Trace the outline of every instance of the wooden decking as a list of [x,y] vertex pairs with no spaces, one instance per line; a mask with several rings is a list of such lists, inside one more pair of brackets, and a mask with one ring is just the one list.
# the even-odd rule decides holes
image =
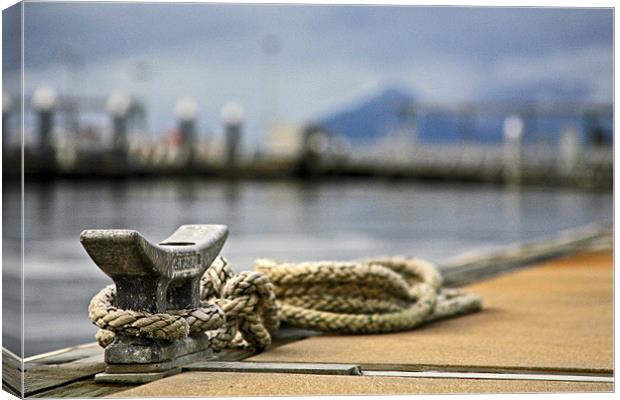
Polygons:
[[[602,251],[544,263],[534,268],[521,271],[467,287],[484,295],[485,307],[481,313],[431,324],[416,330],[382,335],[322,335],[294,342],[251,357],[247,361],[264,363],[266,371],[275,371],[270,375],[255,373],[255,365],[243,371],[241,364],[235,372],[200,371],[200,365],[189,366],[186,373],[117,393],[119,397],[182,396],[376,394],[544,392],[608,392],[613,390],[613,305],[612,252]],[[273,369],[282,363],[302,363],[306,366],[339,363],[359,366],[362,376],[295,372],[285,373]]]
[[[26,397],[93,397],[114,395],[119,397],[368,394],[546,392],[613,392],[613,258],[611,250],[598,250],[545,262],[465,287],[483,295],[484,311],[469,316],[432,323],[412,331],[379,335],[317,335],[307,331],[284,329],[279,332],[273,347],[261,354],[254,355],[251,350],[226,352],[207,360],[185,367],[181,374],[138,386],[104,384],[94,383],[94,374],[104,369],[103,351],[94,344],[77,347],[25,360],[24,388]],[[6,353],[3,357],[3,388],[19,393],[21,384],[19,362]]]
[[[3,389],[19,396],[22,384],[24,397],[95,397],[104,396],[134,387],[130,385],[94,383],[94,374],[104,371],[103,350],[96,342],[83,345],[72,347],[38,356],[27,358],[23,365],[23,376],[21,362],[11,352],[3,351],[2,367],[3,371]],[[273,348],[317,334],[316,333],[292,328],[280,331],[274,339]],[[252,349],[244,350],[227,350],[209,357],[205,362],[218,361],[235,361],[244,359],[254,354]]]

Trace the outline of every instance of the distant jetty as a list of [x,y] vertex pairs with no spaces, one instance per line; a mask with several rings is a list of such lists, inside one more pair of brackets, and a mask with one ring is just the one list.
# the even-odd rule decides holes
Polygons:
[[[322,154],[310,149],[293,158],[261,157],[239,157],[233,166],[224,159],[204,158],[180,149],[170,149],[162,155],[154,148],[135,149],[129,156],[112,151],[81,151],[70,155],[71,164],[60,158],[68,152],[62,149],[54,153],[53,169],[49,168],[49,158],[43,159],[26,147],[24,154],[24,173],[27,179],[80,178],[105,178],[174,176],[178,178],[202,176],[212,178],[241,179],[311,179],[315,180],[339,178],[381,178],[473,182],[519,185],[529,184],[607,189],[613,188],[613,148],[590,149],[576,153],[566,150],[566,154],[532,149],[513,150],[509,145],[503,147],[472,145],[468,146],[426,146],[412,151],[405,156],[396,154],[391,156],[360,152],[346,155]],[[21,151],[16,149],[5,156],[4,178],[19,178],[21,169]]]
[[[9,106],[3,108],[3,134],[4,178],[15,179],[24,174],[28,179],[152,177],[167,176],[183,177],[198,176],[233,179],[319,179],[365,177],[474,182],[517,185],[529,184],[609,189],[613,187],[613,115],[611,106],[603,104],[517,103],[474,103],[446,105],[415,103],[410,99],[390,92],[330,118],[301,126],[274,125],[265,134],[260,149],[250,153],[242,148],[244,111],[240,104],[226,102],[221,111],[222,129],[218,138],[198,133],[197,125],[197,104],[192,98],[180,98],[176,103],[177,126],[158,142],[148,139],[146,124],[146,109],[141,101],[120,93],[114,93],[107,97],[79,98],[58,98],[52,88],[40,87],[25,101],[30,141],[18,143],[21,114]],[[103,116],[109,126],[79,125],[79,113]]]

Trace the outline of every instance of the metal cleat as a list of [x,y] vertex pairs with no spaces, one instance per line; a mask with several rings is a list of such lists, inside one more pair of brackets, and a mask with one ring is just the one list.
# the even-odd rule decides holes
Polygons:
[[[129,230],[84,230],[79,239],[89,255],[101,270],[113,280],[116,286],[116,306],[123,309],[156,313],[164,313],[168,310],[190,309],[200,307],[200,279],[205,271],[217,257],[228,235],[227,227],[223,225],[184,225],[168,238],[158,244],[152,244],[137,231]],[[144,382],[162,377],[178,371],[182,365],[198,360],[211,353],[207,335],[203,332],[191,334],[182,340],[166,341],[118,334],[114,340],[105,350],[106,372],[96,376],[96,381],[115,382]]]

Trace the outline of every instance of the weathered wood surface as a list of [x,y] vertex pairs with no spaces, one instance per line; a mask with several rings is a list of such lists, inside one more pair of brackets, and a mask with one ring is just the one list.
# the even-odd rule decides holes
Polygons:
[[24,360],[26,370],[37,366],[46,365],[62,364],[83,359],[89,357],[96,356],[101,354],[101,348],[95,343],[87,343],[89,344],[80,345],[67,348],[26,358]]
[[198,362],[187,366],[182,369],[185,371],[201,371],[224,372],[254,372],[277,373],[314,374],[327,375],[362,375],[359,365],[349,364],[315,363],[280,363],[258,362]]
[[30,395],[27,397],[40,398],[77,398],[100,397],[104,397],[114,393],[129,389],[135,386],[131,385],[109,384],[99,383],[95,383],[94,379],[83,379],[72,383]]
[[2,386],[4,390],[19,397],[22,390],[22,363],[19,357],[13,353],[3,348],[2,353]]
[[[24,391],[25,397],[96,397],[105,396],[131,387],[131,385],[102,383],[94,383],[94,375],[105,370],[105,364],[103,360],[103,350],[95,343],[89,343],[27,358],[24,361]],[[15,356],[11,356],[11,352],[3,351],[3,386],[6,390],[19,396],[21,385],[21,361]],[[273,347],[277,347],[290,342],[318,334],[317,332],[283,326],[274,337]],[[229,349],[210,355],[205,361],[223,362],[238,361],[257,353],[254,348],[242,348],[240,349]]]
[[45,365],[36,366],[25,371],[24,386],[26,396],[36,393],[42,390],[59,386],[84,378],[89,377],[105,369],[105,363],[103,359],[103,352],[99,355],[88,357],[66,363]]
[[379,363],[359,363],[360,368],[364,371],[385,371],[408,372],[424,372],[441,371],[446,372],[489,373],[518,374],[549,375],[556,374],[586,376],[605,377],[613,377],[613,370],[605,368],[590,368],[587,370],[580,369],[555,367],[551,369],[546,367],[515,367],[511,368],[491,365],[487,366],[466,365],[458,366],[451,365],[425,364],[401,364]]

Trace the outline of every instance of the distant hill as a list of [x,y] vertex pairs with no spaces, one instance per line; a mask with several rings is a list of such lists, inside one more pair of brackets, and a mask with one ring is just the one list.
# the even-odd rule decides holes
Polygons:
[[354,142],[370,142],[382,137],[390,130],[401,125],[405,118],[403,111],[414,104],[414,96],[401,89],[391,87],[383,90],[370,98],[362,101],[345,110],[323,118],[319,123],[324,129],[333,134],[344,137]]
[[[329,133],[343,137],[356,144],[376,142],[390,132],[403,126],[407,121],[406,108],[415,110],[416,96],[399,87],[388,87],[342,111],[324,117],[317,122]],[[503,139],[502,127],[504,119],[509,115],[477,115],[473,123],[456,114],[429,114],[416,120],[417,132],[417,141],[424,143],[451,143],[465,141],[484,143],[501,143]],[[507,87],[488,93],[483,93],[484,101],[505,101],[521,103],[535,103],[539,101],[581,102],[586,96],[585,89],[577,86],[570,88],[550,83],[546,85],[529,85],[521,87]],[[536,116],[536,120],[527,118],[524,122],[526,128],[525,141],[531,143],[545,143],[551,145],[556,144],[560,131],[569,124],[585,132],[587,125],[582,115],[560,117],[548,116]],[[610,141],[613,134],[612,118],[604,117],[598,120],[605,130],[604,136]],[[512,114],[517,114],[520,110],[516,110]]]

